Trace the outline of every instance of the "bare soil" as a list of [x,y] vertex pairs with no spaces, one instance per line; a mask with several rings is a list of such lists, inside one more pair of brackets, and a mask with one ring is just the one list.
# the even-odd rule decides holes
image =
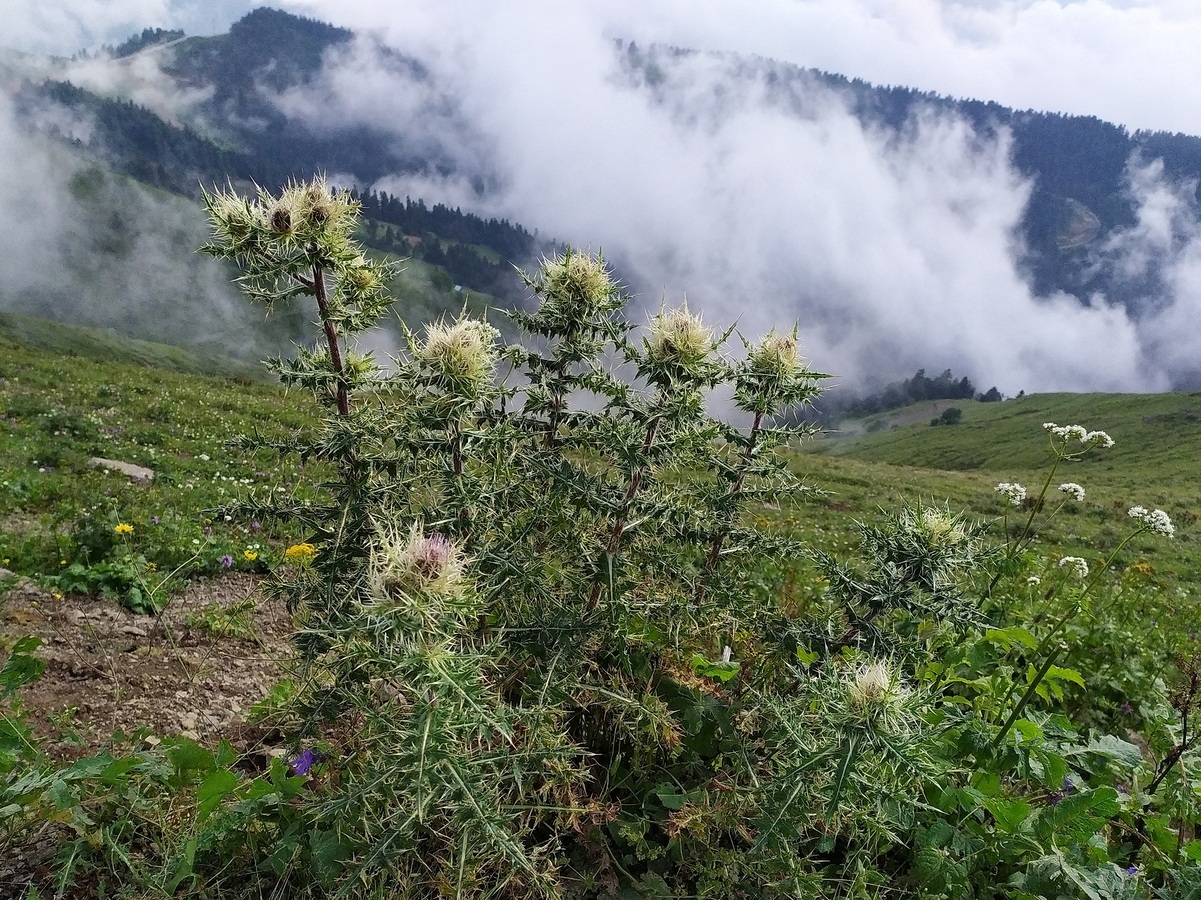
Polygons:
[[[0,598],[0,648],[25,635],[39,636],[44,643],[37,653],[48,663],[42,677],[21,691],[21,701],[45,751],[63,760],[98,752],[117,732],[129,736],[146,729],[145,741],[179,733],[210,746],[225,738],[244,751],[265,737],[262,729],[247,727],[246,716],[252,705],[266,696],[292,656],[288,641],[293,622],[283,606],[264,597],[254,576],[238,573],[194,580],[156,616],[136,615],[113,602],[84,596],[55,597],[26,579]],[[249,600],[254,604],[243,616],[230,618],[221,612]]]

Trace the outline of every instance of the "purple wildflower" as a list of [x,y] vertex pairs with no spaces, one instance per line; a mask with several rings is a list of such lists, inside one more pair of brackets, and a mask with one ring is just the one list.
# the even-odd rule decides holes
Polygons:
[[220,564],[223,569],[227,569],[233,566],[234,561],[232,556],[229,554],[225,554],[220,559]]
[[257,520],[253,520],[250,524],[251,531],[256,532],[260,531],[262,526]]
[[294,775],[299,776],[307,776],[315,764],[321,760],[321,754],[309,747],[302,751],[298,757],[290,762],[290,767]]
[[1134,708],[1130,702],[1126,701],[1121,705],[1120,710],[1123,714],[1128,715],[1132,714],[1134,712]]
[[1138,865],[1131,865],[1125,869],[1125,873],[1129,876],[1133,876],[1137,874],[1139,870]]

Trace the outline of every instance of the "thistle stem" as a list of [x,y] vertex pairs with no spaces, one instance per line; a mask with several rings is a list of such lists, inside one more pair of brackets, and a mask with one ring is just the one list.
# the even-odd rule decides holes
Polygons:
[[336,402],[339,415],[343,417],[349,417],[350,413],[349,393],[346,377],[345,365],[340,345],[337,330],[330,313],[327,290],[323,269],[320,263],[313,263],[312,285],[330,354],[331,364],[337,377]]
[[[705,575],[709,575],[716,569],[720,554],[733,523],[734,513],[745,482],[748,466],[756,451],[764,414],[764,410],[758,410],[756,414],[741,457],[739,471],[726,496],[727,513],[719,531],[712,538],[704,569]],[[703,601],[707,590],[707,585],[703,579],[698,582],[695,599],[698,604]]]
[[[606,545],[605,556],[610,559],[617,554],[633,503],[640,491],[645,474],[649,467],[647,460],[655,439],[660,421],[660,417],[654,417],[647,426],[641,450],[641,459],[631,475],[623,500],[620,512],[614,522]],[[592,587],[586,608],[591,611],[598,605],[603,585],[598,579]]]

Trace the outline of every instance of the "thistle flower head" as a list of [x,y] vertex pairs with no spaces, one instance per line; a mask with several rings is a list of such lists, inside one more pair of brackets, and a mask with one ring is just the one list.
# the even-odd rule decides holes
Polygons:
[[617,285],[606,268],[602,258],[585,252],[576,251],[569,249],[560,257],[542,260],[538,277],[535,282],[537,290],[545,296],[571,304],[579,304],[589,309],[616,293]]
[[496,344],[500,334],[495,328],[479,320],[462,319],[452,324],[438,322],[427,326],[426,340],[414,353],[418,360],[460,390],[477,391],[493,378],[498,358]]
[[748,354],[749,369],[754,373],[783,379],[800,373],[804,368],[799,352],[798,342],[795,331],[790,335],[777,333],[774,329],[764,336],[759,345],[751,348]]
[[693,315],[685,305],[659,314],[652,319],[650,336],[647,342],[648,356],[655,363],[693,364],[701,361],[711,352],[713,339],[712,330],[704,325],[699,315]]
[[217,191],[211,195],[206,195],[206,201],[215,227],[226,232],[235,239],[245,239],[257,227],[261,224],[261,211],[247,199],[233,191]]
[[895,711],[909,694],[900,678],[887,661],[878,660],[858,666],[845,681],[846,696],[851,710],[864,716]]
[[377,538],[371,549],[368,578],[370,595],[375,605],[384,607],[413,606],[414,595],[450,599],[461,595],[465,587],[465,560],[459,548],[444,535],[437,533],[425,535],[421,521],[414,521],[407,531],[391,525],[377,528]]
[[961,518],[947,511],[934,508],[925,508],[918,514],[916,525],[931,547],[936,548],[952,548],[960,545],[969,539],[967,531]]

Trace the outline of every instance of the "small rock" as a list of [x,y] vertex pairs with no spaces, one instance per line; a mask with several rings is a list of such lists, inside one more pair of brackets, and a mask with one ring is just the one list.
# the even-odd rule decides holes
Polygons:
[[88,460],[87,465],[91,468],[102,468],[124,474],[137,484],[149,484],[153,482],[156,473],[152,469],[121,461],[95,457]]
[[127,635],[144,637],[148,634],[144,629],[133,625],[126,625],[121,628],[121,632]]

